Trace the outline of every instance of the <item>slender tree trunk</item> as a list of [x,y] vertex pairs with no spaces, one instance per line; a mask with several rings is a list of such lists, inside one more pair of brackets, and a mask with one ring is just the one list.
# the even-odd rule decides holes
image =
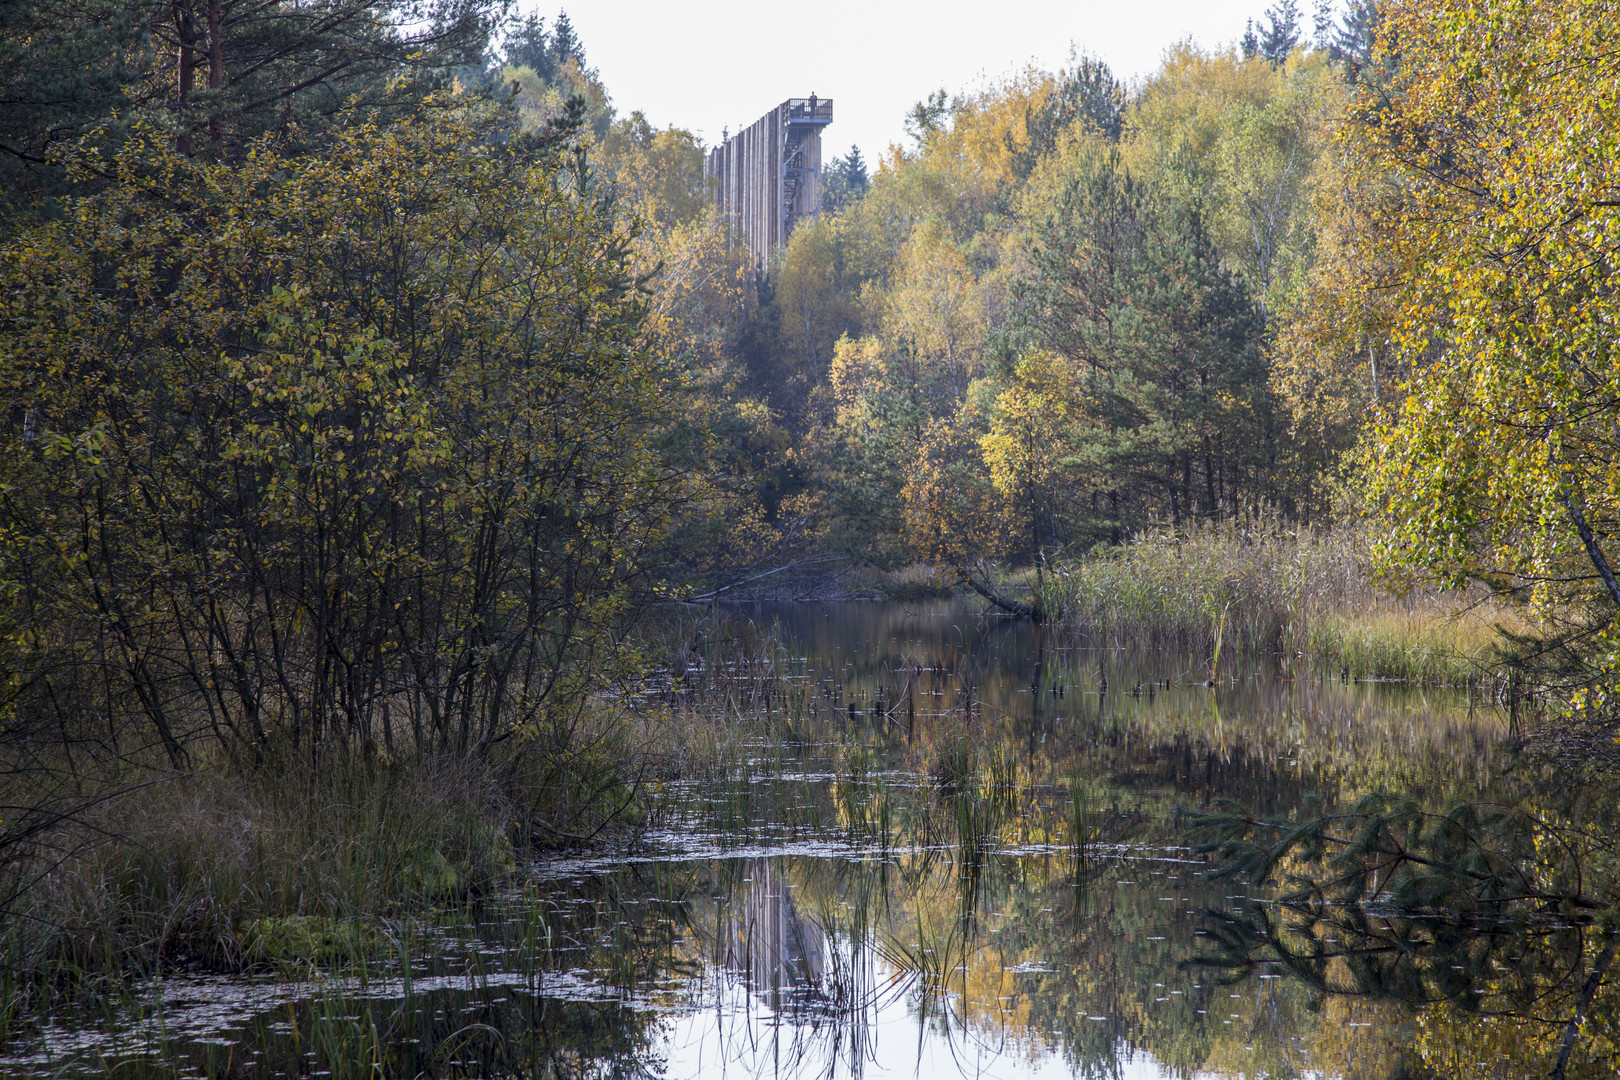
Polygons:
[[1560,464],[1550,442],[1547,451],[1548,467],[1556,472],[1558,488],[1558,497],[1575,527],[1591,564],[1597,573],[1614,605],[1620,609],[1620,588],[1610,564],[1601,548],[1581,506],[1582,499],[1578,488],[1572,496],[1566,468]]
[[1206,434],[1203,440],[1204,471],[1207,502],[1207,512],[1210,517],[1218,517],[1214,456],[1211,437]]
[[1192,465],[1193,454],[1190,450],[1179,455],[1181,460],[1181,495],[1186,512],[1190,515],[1195,513],[1195,504],[1193,496]]
[[1602,581],[1609,596],[1616,607],[1620,607],[1620,589],[1610,565],[1577,501],[1570,497],[1567,489],[1560,488],[1560,500],[1574,523],[1590,561]]
[[193,45],[197,37],[195,13],[189,0],[176,0],[173,7],[178,46],[178,60],[176,94],[176,103],[180,118],[182,129],[176,138],[176,151],[184,155],[191,155],[193,145],[185,131],[197,59]]
[[1582,988],[1575,1012],[1567,1024],[1560,1042],[1560,1051],[1555,1067],[1550,1075],[1551,1080],[1563,1080],[1575,1042],[1584,1023],[1587,1011],[1604,977],[1616,954],[1617,940],[1611,939],[1597,959],[1589,976]]
[[208,45],[208,68],[207,85],[212,92],[210,104],[209,133],[212,146],[217,149],[223,132],[219,112],[218,92],[222,90],[224,81],[223,14],[224,0],[208,0],[206,12]]

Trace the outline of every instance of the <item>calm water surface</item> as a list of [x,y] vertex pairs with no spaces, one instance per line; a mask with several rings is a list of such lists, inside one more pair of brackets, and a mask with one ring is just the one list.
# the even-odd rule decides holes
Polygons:
[[[398,927],[382,958],[334,978],[174,978],[146,989],[137,1008],[63,1019],[14,1045],[0,1064],[6,1075],[349,1076],[1215,1077],[1392,1075],[1415,1032],[1411,1014],[1364,1000],[1313,995],[1266,964],[1240,973],[1199,965],[1222,914],[1246,902],[1241,884],[1208,878],[1206,862],[1185,846],[1177,811],[1232,799],[1261,814],[1343,802],[1371,789],[1410,791],[1434,802],[1481,793],[1498,770],[1505,718],[1458,692],[1353,682],[1278,656],[1225,657],[1211,687],[1208,656],[1061,637],[1027,623],[982,617],[961,604],[734,608],[693,624],[687,677],[654,689],[650,700],[679,708],[729,685],[766,686],[786,737],[749,743],[720,777],[676,780],[660,790],[657,826],[629,851],[544,861],[506,894],[434,925]],[[768,661],[737,665],[736,638],[776,642]]]

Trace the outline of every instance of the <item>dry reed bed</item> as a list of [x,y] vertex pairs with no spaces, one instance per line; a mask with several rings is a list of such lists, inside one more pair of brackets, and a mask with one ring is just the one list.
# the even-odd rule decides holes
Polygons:
[[1472,594],[1414,591],[1395,597],[1383,590],[1366,565],[1365,536],[1352,525],[1316,530],[1291,527],[1275,516],[1258,515],[1239,521],[1194,526],[1177,535],[1167,531],[1148,532],[1126,546],[1051,567],[1039,576],[1043,608],[1064,626],[1089,635],[1195,649],[1213,658],[1221,650],[1276,651],[1360,679],[1388,679],[1435,685],[1467,685],[1491,694],[1506,689],[1506,675],[1495,661],[1500,623],[1516,623],[1511,613]]

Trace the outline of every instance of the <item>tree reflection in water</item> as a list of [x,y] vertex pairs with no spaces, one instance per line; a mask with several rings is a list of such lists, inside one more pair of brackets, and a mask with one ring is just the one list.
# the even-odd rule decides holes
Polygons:
[[[1233,878],[1208,878],[1206,857],[1187,849],[1177,805],[1212,808],[1227,798],[1290,822],[1355,802],[1369,791],[1407,791],[1418,808],[1495,798],[1546,823],[1614,821],[1612,810],[1554,810],[1546,794],[1503,786],[1503,717],[1448,691],[1344,683],[1268,654],[1234,654],[1220,688],[1188,681],[1208,664],[1170,648],[1120,648],[941,608],[870,605],[840,610],[800,607],[746,616],[770,627],[768,661],[704,653],[669,708],[693,708],[693,728],[735,732],[735,754],[669,783],[652,831],[635,849],[546,860],[522,887],[466,913],[440,912],[412,947],[416,982],[287,989],[287,1000],[220,1034],[213,1064],[171,1069],[164,1075],[269,1077],[377,1063],[385,1075],[563,1076],[856,1075],[1327,1077],[1477,1076],[1549,1075],[1584,985],[1604,955],[1605,915],[1574,902],[1610,877],[1600,845],[1561,867],[1545,827],[1503,825],[1503,842],[1467,866],[1530,868],[1483,893],[1467,873],[1448,885],[1481,909],[1454,925],[1391,909],[1389,895],[1350,905],[1331,887],[1290,907],[1248,905]],[[1608,984],[1597,980],[1566,1075],[1598,1074],[1601,1049],[1616,1045]],[[1416,821],[1390,802],[1386,833],[1417,854]],[[1422,833],[1465,853],[1480,820]],[[1308,870],[1307,849],[1296,844],[1271,877]],[[741,685],[772,718],[737,721]],[[1386,935],[1359,960],[1343,944],[1364,933]],[[720,719],[705,685],[734,696]],[[1181,967],[1195,952],[1216,961],[1215,969]],[[1511,887],[1548,894],[1506,904]],[[1377,866],[1378,889],[1406,888]],[[1355,984],[1352,965],[1378,979]]]
[[1268,898],[1206,911],[1206,949],[1189,964],[1218,972],[1222,984],[1235,985],[1260,970],[1280,970],[1309,990],[1317,1007],[1333,997],[1390,1003],[1413,1014],[1419,1031],[1417,1060],[1436,1075],[1577,1077],[1613,1075],[1620,1048],[1615,1036],[1620,999],[1609,976],[1620,942],[1620,912],[1616,912],[1615,845],[1598,821],[1613,821],[1614,807],[1602,785],[1565,784],[1560,790],[1522,790],[1511,804],[1458,803],[1443,811],[1427,811],[1415,799],[1371,794],[1345,812],[1290,819],[1255,819],[1235,807],[1192,816],[1203,850],[1220,854],[1219,876],[1243,876],[1270,887]]

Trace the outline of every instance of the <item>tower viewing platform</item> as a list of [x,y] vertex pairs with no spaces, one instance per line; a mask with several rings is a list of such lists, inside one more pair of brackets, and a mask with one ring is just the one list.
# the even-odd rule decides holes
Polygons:
[[749,248],[757,266],[767,265],[772,251],[786,242],[798,221],[819,213],[821,194],[821,130],[833,120],[833,100],[812,94],[804,98],[790,98],[709,153],[706,172],[713,183],[717,207],[731,219]]

